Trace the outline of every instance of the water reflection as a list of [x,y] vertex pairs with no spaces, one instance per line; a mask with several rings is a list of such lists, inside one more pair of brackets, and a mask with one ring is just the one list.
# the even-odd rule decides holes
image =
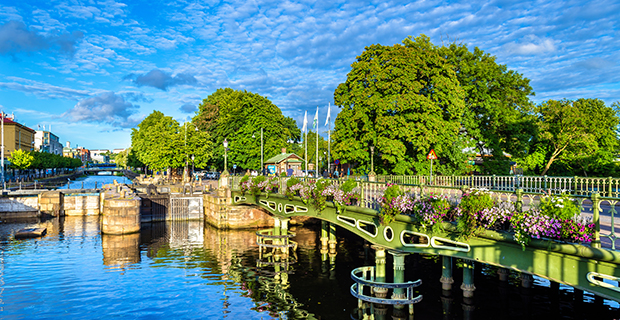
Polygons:
[[104,265],[113,267],[122,268],[126,267],[126,266],[139,263],[141,258],[140,251],[140,233],[133,233],[135,234],[115,235],[101,234],[102,241],[103,261]]

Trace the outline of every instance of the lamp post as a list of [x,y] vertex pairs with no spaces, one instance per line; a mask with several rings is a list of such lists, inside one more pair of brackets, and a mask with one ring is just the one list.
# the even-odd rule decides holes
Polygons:
[[[261,126],[261,158],[260,171],[260,175],[264,175],[264,170],[263,157],[264,153],[263,148],[263,129]],[[255,138],[255,137],[254,133],[252,137]]]
[[195,169],[195,164],[194,159],[195,161],[195,156],[193,155],[191,156],[192,162],[192,177],[193,177]]
[[371,170],[368,175],[368,179],[369,181],[374,182],[376,179],[376,175],[374,171],[374,146],[370,146],[371,154]]
[[224,149],[225,153],[224,155],[225,159],[224,170],[222,174],[225,175],[229,175],[229,173],[227,169],[227,154],[228,142],[226,138],[225,138],[223,142]]

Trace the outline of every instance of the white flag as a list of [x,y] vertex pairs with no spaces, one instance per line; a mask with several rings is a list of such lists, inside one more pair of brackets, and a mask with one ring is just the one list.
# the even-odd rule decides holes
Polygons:
[[315,116],[313,122],[313,129],[316,129],[318,126],[318,105],[317,108]]
[[331,108],[331,103],[329,103],[328,107],[327,116],[325,124],[325,126],[328,126],[330,120]]
[[304,119],[303,121],[303,125],[302,132],[305,133],[306,133],[307,127],[307,111],[305,111]]

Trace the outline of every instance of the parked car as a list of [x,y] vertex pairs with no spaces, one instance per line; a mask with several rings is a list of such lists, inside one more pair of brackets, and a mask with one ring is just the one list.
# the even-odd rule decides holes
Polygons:
[[205,178],[208,179],[216,180],[219,179],[220,175],[220,173],[218,172],[206,172],[205,174]]

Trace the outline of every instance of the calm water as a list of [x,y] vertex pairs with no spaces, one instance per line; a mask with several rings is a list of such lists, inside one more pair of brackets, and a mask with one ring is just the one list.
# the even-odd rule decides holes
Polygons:
[[[44,221],[0,222],[0,318],[5,319],[262,319],[354,319],[368,317],[371,310],[357,311],[357,301],[348,293],[351,285],[350,271],[356,267],[375,264],[371,250],[364,250],[364,243],[348,232],[338,229],[338,251],[333,263],[320,254],[319,225],[292,228],[300,245],[295,255],[287,258],[266,252],[260,255],[254,231],[222,231],[203,225],[202,221],[144,224],[139,234],[120,236],[100,235],[99,217],[64,217]],[[560,286],[560,290],[552,290],[547,281],[536,279],[532,289],[521,288],[518,276],[514,273],[508,283],[499,282],[495,268],[476,264],[475,283],[477,289],[473,300],[464,300],[459,289],[462,271],[455,267],[455,289],[448,293],[442,292],[439,280],[441,273],[440,258],[431,256],[411,255],[406,258],[406,280],[423,279],[423,285],[418,289],[425,299],[415,306],[415,319],[620,319],[620,310],[617,303],[597,298],[587,293],[581,299],[570,287]],[[16,230],[34,226],[46,226],[49,234],[39,239],[14,240],[11,236]],[[374,319],[393,319],[391,307],[384,312],[377,306]],[[393,263],[388,258],[388,271]]]

